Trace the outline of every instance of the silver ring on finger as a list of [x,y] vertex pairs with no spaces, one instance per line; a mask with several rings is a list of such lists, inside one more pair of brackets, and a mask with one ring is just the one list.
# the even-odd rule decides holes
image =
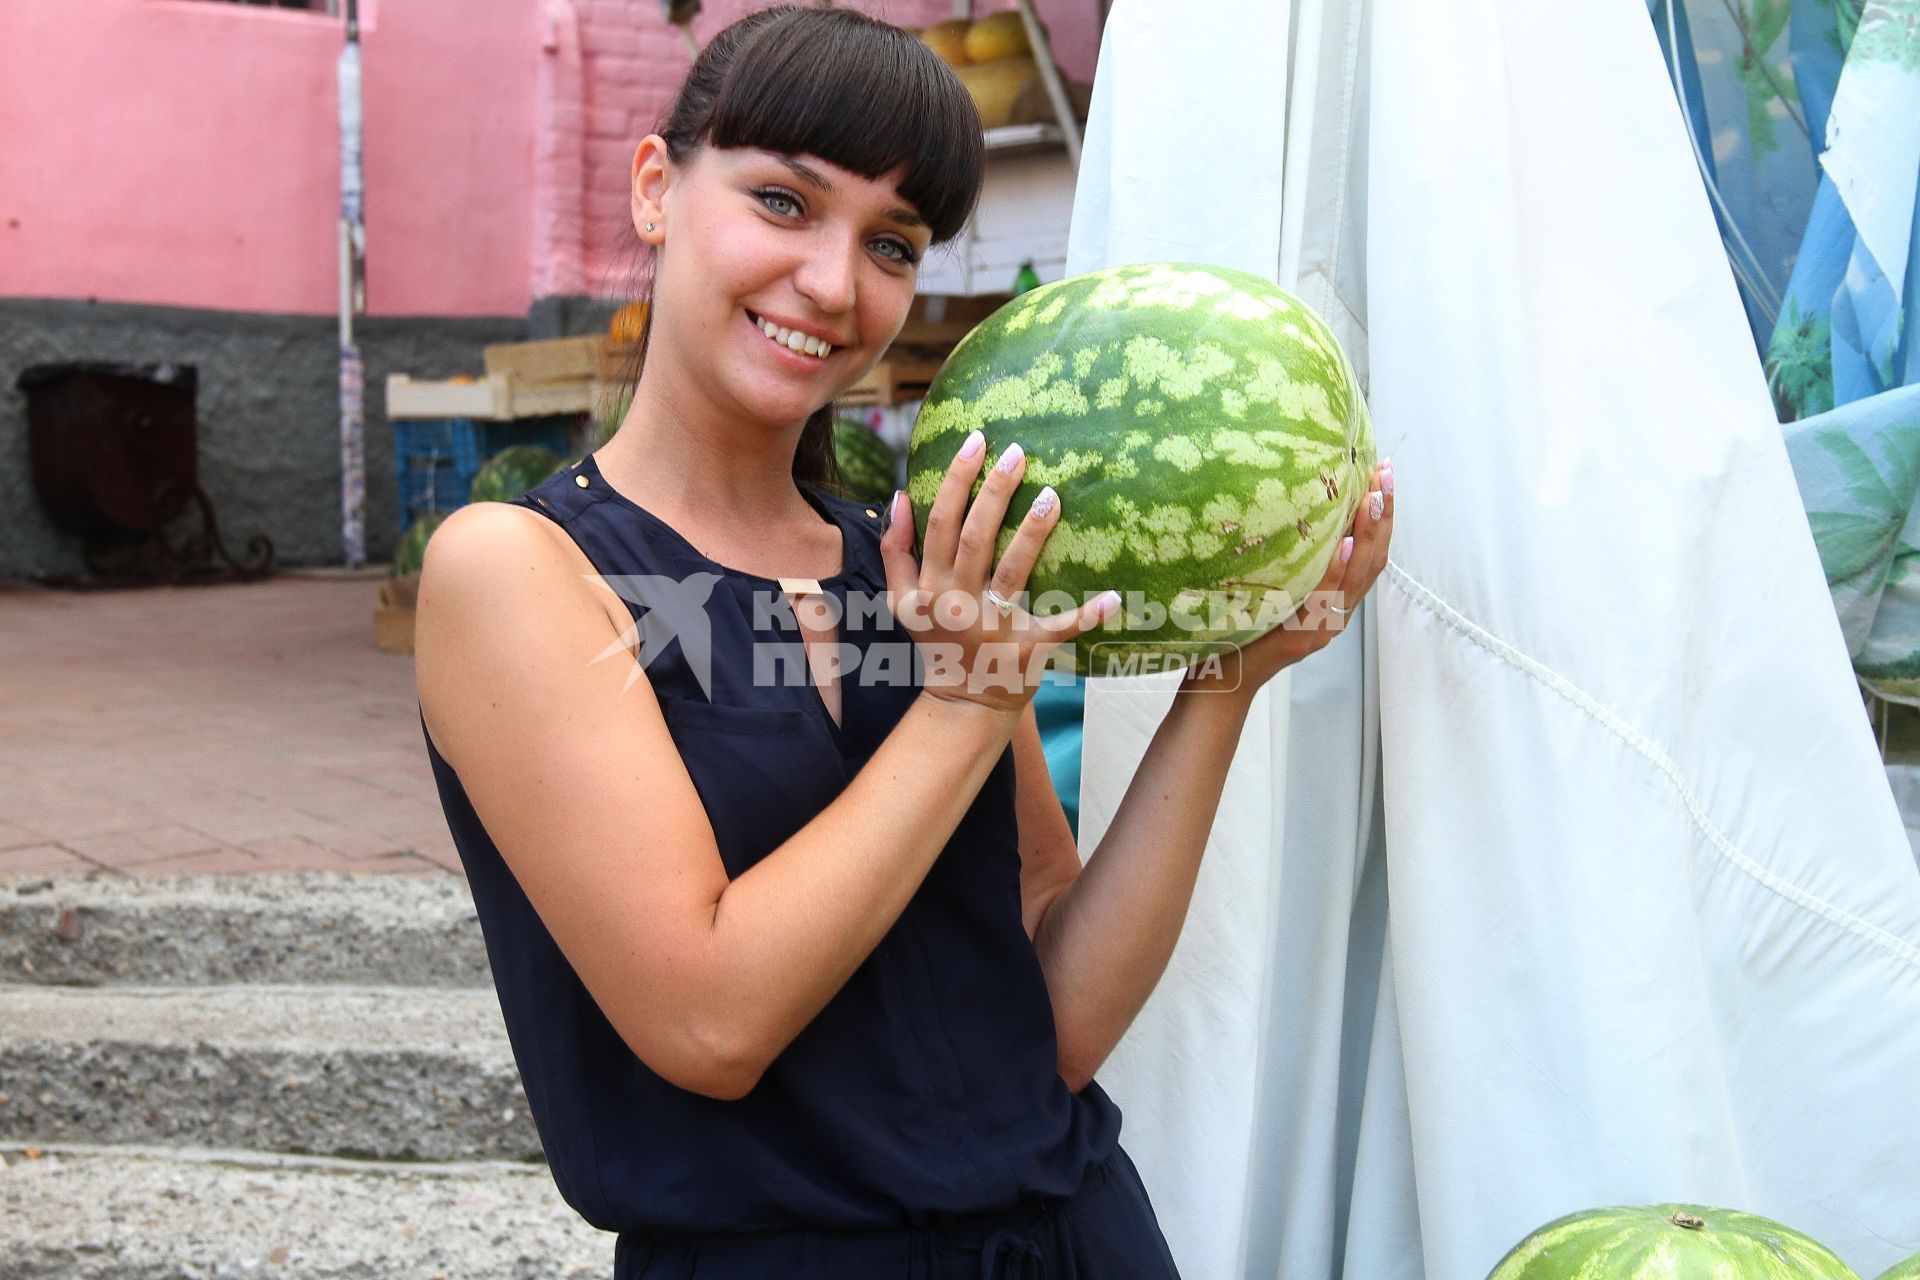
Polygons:
[[1349,616],[1354,610],[1351,608],[1343,608],[1339,606],[1329,605],[1330,612],[1342,616]]
[[1014,602],[1003,597],[989,585],[985,592],[986,599],[1003,615],[1007,615],[1011,613],[1014,607]]

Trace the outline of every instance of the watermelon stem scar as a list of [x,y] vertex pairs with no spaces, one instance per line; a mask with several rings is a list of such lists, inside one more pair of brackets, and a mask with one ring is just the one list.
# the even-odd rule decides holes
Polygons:
[[1691,1230],[1703,1230],[1706,1224],[1703,1219],[1683,1212],[1676,1212],[1669,1217],[1669,1221],[1680,1228]]

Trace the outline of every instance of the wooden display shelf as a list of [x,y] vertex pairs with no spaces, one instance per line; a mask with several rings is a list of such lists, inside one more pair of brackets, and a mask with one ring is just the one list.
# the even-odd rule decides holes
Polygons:
[[482,350],[487,375],[506,374],[522,385],[590,381],[601,375],[602,353],[609,344],[605,335],[588,335],[524,342],[488,345]]
[[941,362],[932,360],[906,360],[889,357],[882,360],[859,382],[850,387],[836,398],[836,403],[849,406],[895,405],[924,396],[941,366]]
[[598,376],[601,380],[609,382],[622,381],[628,376],[638,343],[616,343],[608,342],[602,348],[599,355]]

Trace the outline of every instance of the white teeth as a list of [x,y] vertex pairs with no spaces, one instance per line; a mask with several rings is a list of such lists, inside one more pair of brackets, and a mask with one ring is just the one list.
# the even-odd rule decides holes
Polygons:
[[758,321],[759,326],[768,338],[793,350],[823,358],[833,351],[832,346],[812,336],[783,328],[763,318]]

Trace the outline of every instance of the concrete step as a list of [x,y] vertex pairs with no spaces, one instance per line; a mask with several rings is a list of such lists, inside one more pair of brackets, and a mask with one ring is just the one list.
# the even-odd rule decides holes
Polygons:
[[588,1226],[561,1200],[546,1169],[482,1164],[411,1166],[341,1161],[270,1159],[239,1153],[49,1147],[30,1159],[20,1146],[3,1146],[0,1157],[0,1275],[13,1280],[222,1280],[247,1276],[292,1280],[544,1280],[611,1275],[615,1238]]
[[389,1159],[541,1159],[540,1151],[493,990],[316,987],[68,988],[0,985],[0,1140],[155,1143]]
[[0,878],[0,982],[174,985],[245,983],[490,987],[490,976],[479,926],[462,877],[291,873],[152,877],[101,876]]

